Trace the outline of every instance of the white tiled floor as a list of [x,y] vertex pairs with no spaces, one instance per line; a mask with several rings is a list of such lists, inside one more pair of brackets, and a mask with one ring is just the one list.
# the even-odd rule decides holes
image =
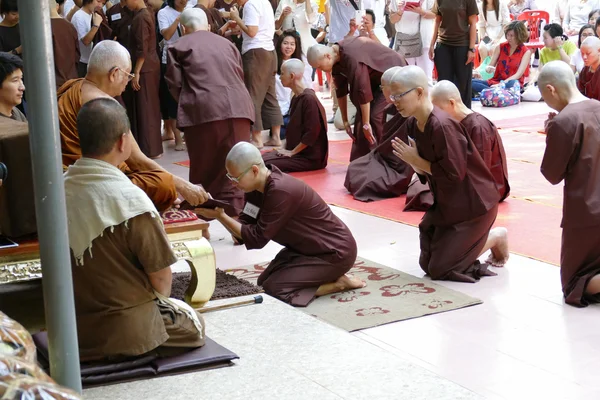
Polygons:
[[[498,277],[486,277],[476,284],[445,282],[439,283],[484,300],[482,305],[382,326],[350,334],[331,327],[280,303],[268,301],[265,305],[226,311],[208,315],[208,334],[243,357],[235,368],[159,379],[127,387],[149,399],[160,390],[160,382],[181,384],[184,389],[193,383],[208,390],[201,398],[354,399],[409,399],[476,398],[501,399],[600,399],[600,384],[595,371],[600,362],[600,308],[595,305],[582,310],[564,305],[561,294],[558,268],[513,254],[506,267],[498,270]],[[360,256],[417,276],[424,276],[418,265],[418,233],[417,228],[335,207],[334,212],[350,227],[358,243]],[[213,221],[211,225],[212,240],[219,267],[224,269],[268,260],[281,248],[273,242],[261,250],[249,251],[240,246],[234,246],[225,230]],[[475,110],[480,111],[493,120],[543,114],[550,110],[542,103],[525,103],[508,109],[483,109],[475,104]],[[173,172],[187,178],[187,168],[176,166],[172,162],[187,159],[187,154],[168,150],[160,163]],[[88,398],[105,398],[100,393],[117,398],[124,388],[118,386],[88,393]],[[330,140],[346,139],[342,132],[330,132]],[[211,386],[216,382],[226,383],[231,390],[224,394],[221,385]],[[189,391],[181,389],[179,399],[188,398]],[[324,105],[330,113],[330,99]],[[265,368],[261,375],[257,369]]]

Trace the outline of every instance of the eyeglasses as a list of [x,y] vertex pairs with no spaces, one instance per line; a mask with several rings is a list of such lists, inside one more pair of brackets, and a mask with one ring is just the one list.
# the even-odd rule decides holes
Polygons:
[[128,73],[120,68],[118,67],[114,67],[113,70],[115,69],[124,74],[127,75],[129,83],[135,76],[135,74]]
[[251,170],[253,166],[257,165],[259,164],[253,164],[244,171],[237,177],[234,177],[232,176],[228,173],[226,174],[227,178],[233,182],[238,183],[239,183],[245,174]]
[[401,100],[404,96],[416,89],[418,88],[416,87],[413,88],[408,90],[400,94],[392,95],[390,95],[390,100],[393,102]]

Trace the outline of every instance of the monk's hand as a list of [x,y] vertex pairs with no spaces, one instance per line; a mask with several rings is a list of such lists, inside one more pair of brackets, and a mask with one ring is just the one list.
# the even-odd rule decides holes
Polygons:
[[416,148],[416,144],[413,140],[409,138],[409,144],[405,143],[405,142],[398,138],[394,138],[392,142],[393,153],[399,158],[405,162],[409,164],[414,166],[416,162],[420,159],[420,157]]
[[279,149],[278,151],[277,149],[277,155],[283,157],[292,157],[293,155],[292,151],[283,149]]
[[132,87],[134,91],[139,91],[141,88],[139,81],[140,77],[139,74],[135,74],[131,82]]
[[194,210],[194,212],[205,218],[212,219],[218,219],[225,215],[224,210],[223,208],[217,208],[213,209],[205,208],[198,208]]
[[209,199],[209,195],[201,185],[196,185],[188,182],[179,189],[179,191],[182,197],[192,206],[196,206],[205,202]]
[[554,119],[553,118],[558,114],[555,112],[549,112],[548,115],[547,119],[544,123],[544,128],[547,129],[547,126],[550,121]]
[[365,137],[371,146],[373,146],[377,143],[372,130],[371,125],[368,123],[363,125],[363,133]]
[[348,121],[344,121],[344,128],[347,134],[352,140],[353,142],[357,140],[356,139],[353,133],[352,127]]

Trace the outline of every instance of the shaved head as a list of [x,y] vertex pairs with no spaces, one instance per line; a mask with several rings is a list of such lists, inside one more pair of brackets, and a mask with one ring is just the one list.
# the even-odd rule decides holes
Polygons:
[[258,165],[264,167],[264,163],[260,151],[252,144],[248,142],[240,142],[234,145],[228,154],[226,160],[226,164],[228,169],[232,167],[241,173],[243,171],[249,168],[253,165]]
[[424,71],[420,67],[414,66],[407,66],[399,69],[392,75],[391,80],[391,85],[396,85],[402,88],[409,89],[413,87],[419,87],[423,89],[425,93],[428,93],[428,80],[426,75]]
[[181,14],[180,21],[181,25],[186,28],[186,32],[190,33],[195,32],[201,30],[205,31],[209,30],[209,26],[207,16],[203,10],[199,8],[190,8],[185,10]]
[[115,41],[109,40],[104,40],[94,46],[89,59],[88,67],[88,73],[95,74],[107,74],[116,67],[124,69],[129,69],[131,65],[131,61],[129,53],[125,47]]
[[543,66],[538,78],[538,86],[543,87],[547,85],[553,86],[558,92],[564,92],[572,90],[578,90],[576,83],[575,76],[570,66],[566,63],[562,61],[551,61]]
[[391,84],[391,80],[394,74],[403,67],[398,66],[387,69],[384,73],[381,78],[381,83],[384,87]]
[[310,47],[307,53],[307,59],[310,65],[314,67],[314,63],[316,63],[322,60],[325,54],[330,54],[331,48],[327,46],[321,44],[317,44]]
[[295,74],[295,79],[302,79],[304,73],[305,67],[304,63],[300,60],[295,58],[291,58],[283,63],[281,67],[282,75],[286,72]]
[[599,38],[595,36],[591,36],[587,38],[581,43],[581,47],[589,47],[591,48],[600,49],[600,38]]
[[461,95],[458,89],[455,84],[451,82],[446,80],[442,80],[437,83],[433,88],[431,92],[431,98],[434,103],[437,101],[443,102],[453,100],[456,102],[462,102]]

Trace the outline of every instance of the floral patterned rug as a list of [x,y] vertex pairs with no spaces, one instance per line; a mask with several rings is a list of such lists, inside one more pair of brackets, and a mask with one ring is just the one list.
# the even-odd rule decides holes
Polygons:
[[[350,273],[366,281],[368,286],[361,289],[324,296],[316,299],[307,307],[298,309],[317,318],[351,332],[389,323],[462,308],[483,303],[480,300],[437,284],[428,279],[422,279],[359,257]],[[261,272],[267,267],[268,263],[263,263],[227,270],[226,272],[251,282],[255,283]]]

